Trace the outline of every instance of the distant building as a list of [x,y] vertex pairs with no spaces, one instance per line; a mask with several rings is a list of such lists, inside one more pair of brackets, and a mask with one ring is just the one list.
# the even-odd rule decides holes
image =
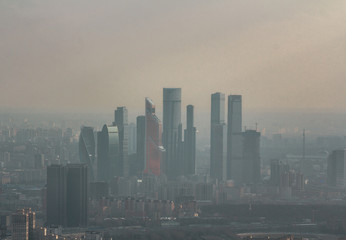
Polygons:
[[135,154],[136,152],[136,124],[134,123],[130,123],[129,126],[129,130],[128,147],[128,154]]
[[227,136],[227,179],[231,179],[236,182],[240,182],[242,177],[241,173],[242,161],[242,143],[243,139],[242,132],[242,95],[228,95],[228,113]]
[[185,163],[183,167],[185,176],[186,175],[193,175],[195,174],[196,156],[196,129],[194,126],[194,106],[192,105],[188,105],[187,108],[187,126],[184,132],[184,145],[185,143],[184,152],[184,163]]
[[116,176],[128,176],[129,169],[128,150],[128,129],[128,113],[126,107],[119,107],[115,110],[115,114],[113,125],[118,127],[119,141],[119,156],[118,163],[116,167]]
[[34,232],[36,227],[36,219],[35,212],[31,211],[30,207],[29,209],[22,209],[17,211],[17,213],[12,214],[12,239],[15,240],[34,240],[35,238]]
[[97,153],[98,159],[97,163],[98,169],[98,181],[104,181],[109,182],[114,176],[118,176],[123,170],[120,163],[119,150],[119,134],[117,126],[110,126],[104,125],[101,132],[98,132],[97,149]]
[[225,113],[225,94],[217,92],[211,95],[211,118],[210,149],[210,176],[215,179],[221,180],[225,180],[226,174],[226,136]]
[[136,120],[137,130],[136,129],[137,133],[136,135],[137,139],[136,143],[137,147],[136,148],[136,158],[135,171],[137,175],[141,175],[143,172],[145,168],[146,164],[146,137],[145,133],[146,125],[146,116],[138,116]]
[[178,132],[179,124],[181,124],[181,88],[164,88],[163,91],[163,146],[166,151],[164,156],[165,170],[165,174],[170,178],[176,178],[179,174],[179,170],[177,165],[178,159],[177,153],[178,145]]
[[254,184],[260,182],[261,179],[260,174],[260,133],[255,130],[246,130],[243,134],[243,157],[242,161],[243,171],[242,170],[243,181],[241,182],[248,184]]
[[329,155],[327,169],[327,182],[329,186],[340,187],[345,187],[346,185],[346,150],[344,149],[342,150],[335,150]]
[[163,149],[161,139],[162,133],[162,129],[160,120],[158,119],[155,113],[155,106],[151,99],[147,98],[145,100],[145,109],[146,113],[145,118],[145,146],[146,144],[145,152],[145,156],[146,156],[144,173],[159,176],[161,173],[161,168],[162,154],[164,151],[164,147]]
[[52,165],[47,168],[47,225],[59,225],[67,227],[79,227],[87,225],[88,194],[88,183],[87,176],[88,172],[86,164],[69,164],[65,166],[61,165]]
[[79,139],[79,154],[80,162],[88,165],[88,172],[90,182],[95,180],[94,168],[95,156],[95,148],[94,129],[91,127],[82,126],[81,131]]

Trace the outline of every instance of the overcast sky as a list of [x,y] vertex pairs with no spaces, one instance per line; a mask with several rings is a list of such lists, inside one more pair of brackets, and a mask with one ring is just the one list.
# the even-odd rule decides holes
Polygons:
[[71,111],[108,111],[125,104],[129,109],[140,109],[144,107],[144,97],[151,97],[159,109],[162,107],[162,87],[183,87],[183,104],[194,104],[200,111],[208,111],[210,107],[210,94],[219,91],[229,94],[243,94],[244,110],[288,110],[339,111],[346,112],[346,0],[214,0],[168,0],[58,0],[54,1],[40,0],[0,0],[0,108],[19,109],[23,108],[47,110],[52,109]]

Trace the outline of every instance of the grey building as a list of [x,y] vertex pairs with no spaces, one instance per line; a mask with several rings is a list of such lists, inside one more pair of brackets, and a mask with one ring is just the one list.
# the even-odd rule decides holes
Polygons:
[[120,163],[119,156],[119,135],[117,126],[110,126],[104,125],[101,132],[98,132],[97,149],[98,163],[97,161],[98,171],[98,181],[104,181],[109,182],[114,176],[118,176],[123,170]]
[[146,131],[145,127],[146,125],[145,116],[138,116],[136,120],[137,130],[136,129],[137,135],[137,139],[136,143],[137,147],[136,152],[136,167],[135,171],[139,176],[144,171],[146,162]]
[[165,163],[164,171],[166,175],[170,178],[174,178],[179,175],[179,171],[177,163],[178,159],[177,153],[178,147],[178,132],[179,124],[181,124],[181,88],[164,88],[163,91],[163,146],[166,151],[164,157],[164,165]]
[[90,182],[95,180],[95,172],[94,174],[95,169],[94,164],[95,166],[95,146],[94,129],[91,127],[82,126],[79,139],[79,154],[80,162],[88,165],[88,174]]
[[243,139],[242,132],[242,95],[228,95],[228,113],[227,136],[227,179],[232,179],[236,182],[240,182],[242,179],[241,173],[242,163],[242,143]]
[[135,154],[136,152],[136,124],[134,123],[130,123],[129,125],[129,129],[128,133],[129,131],[128,144],[128,152],[129,156],[131,154]]
[[335,150],[329,155],[327,167],[327,182],[329,186],[340,187],[345,187],[346,185],[346,149],[341,149],[343,150]]
[[196,171],[195,172],[196,154],[196,129],[194,126],[194,106],[192,105],[188,105],[186,109],[187,111],[187,126],[184,132],[184,145],[185,143],[184,152],[184,174],[187,175],[194,175]]
[[119,159],[118,163],[116,167],[116,176],[128,176],[129,171],[128,150],[128,139],[129,135],[128,122],[128,113],[126,107],[118,107],[114,114],[114,119],[113,126],[117,126],[118,128],[119,140]]
[[88,194],[88,172],[86,164],[68,164],[67,166],[59,165],[52,165],[47,167],[47,225],[60,225],[66,227],[78,227],[87,225]]
[[260,133],[255,130],[246,130],[243,134],[243,147],[242,172],[242,183],[249,184],[253,184],[257,183],[261,180],[260,173]]
[[226,134],[225,115],[225,94],[218,92],[211,95],[211,126],[210,131],[211,129],[210,136],[210,176],[215,179],[221,180],[225,180],[226,176],[226,140],[227,132]]

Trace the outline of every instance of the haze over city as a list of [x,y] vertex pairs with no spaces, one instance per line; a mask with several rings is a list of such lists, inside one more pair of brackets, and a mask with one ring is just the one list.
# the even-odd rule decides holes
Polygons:
[[180,239],[201,240],[211,239],[258,240],[272,239],[277,240],[346,240],[346,2],[342,0],[325,1],[271,0],[217,0],[162,1],[148,0],[63,0],[55,1],[33,0],[0,0],[0,240],[111,240],[115,239],[138,240]]

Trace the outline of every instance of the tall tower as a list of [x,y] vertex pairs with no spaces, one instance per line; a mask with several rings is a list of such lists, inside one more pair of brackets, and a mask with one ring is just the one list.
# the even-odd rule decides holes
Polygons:
[[239,171],[242,172],[242,182],[248,184],[254,184],[260,182],[260,133],[255,130],[246,130],[243,134],[243,158],[242,163],[243,169]]
[[211,95],[211,123],[210,146],[210,176],[215,179],[224,180],[226,175],[226,152],[225,154],[226,146],[226,136],[225,113],[225,94],[218,92]]
[[118,128],[119,140],[119,161],[117,167],[118,171],[117,172],[117,176],[128,176],[129,169],[128,154],[128,113],[126,107],[119,107],[115,110],[113,126],[117,126]]
[[181,88],[164,88],[163,91],[163,146],[166,151],[164,160],[165,164],[165,172],[168,177],[171,178],[178,176],[177,162],[178,162],[177,156],[178,140],[178,132],[179,124],[181,124]]
[[104,125],[101,132],[98,132],[97,148],[98,158],[97,164],[98,168],[98,181],[104,181],[108,182],[115,176],[121,176],[123,170],[124,169],[118,166],[123,166],[119,162],[119,135],[117,126],[110,126]]
[[86,164],[68,164],[67,166],[59,165],[52,165],[47,167],[47,225],[61,225],[67,227],[87,226],[87,208],[88,194],[87,196],[88,183],[87,176],[88,172]]
[[94,131],[92,127],[88,127],[84,126],[81,129],[81,131],[79,139],[79,154],[80,162],[88,165],[88,169],[89,173],[88,173],[90,182],[95,180],[94,176],[94,172],[95,152],[95,146]]
[[59,225],[66,226],[66,173],[65,168],[61,165],[51,165],[47,167],[47,225]]
[[137,131],[136,138],[137,136],[136,146],[137,144],[136,151],[136,172],[138,176],[140,174],[144,171],[146,162],[146,138],[145,133],[146,125],[145,116],[138,116],[136,120]]
[[238,182],[242,181],[241,171],[242,167],[242,148],[243,150],[242,143],[243,139],[242,132],[242,95],[228,95],[228,115],[227,138],[227,179],[232,179]]
[[161,140],[162,132],[161,122],[157,117],[155,113],[155,106],[153,102],[150,98],[145,98],[145,113],[146,111],[145,120],[145,145],[146,157],[144,173],[159,176],[161,173],[161,162],[163,149]]
[[74,227],[87,226],[87,220],[88,198],[88,191],[87,193],[88,185],[87,175],[88,171],[86,164],[69,164],[65,167],[66,171],[66,218],[67,216],[66,222],[68,227]]
[[184,162],[184,174],[189,175],[194,175],[195,173],[196,150],[196,129],[194,126],[194,106],[192,105],[188,105],[186,109],[187,109],[187,127],[184,132],[184,141],[185,145],[184,150],[185,157]]

